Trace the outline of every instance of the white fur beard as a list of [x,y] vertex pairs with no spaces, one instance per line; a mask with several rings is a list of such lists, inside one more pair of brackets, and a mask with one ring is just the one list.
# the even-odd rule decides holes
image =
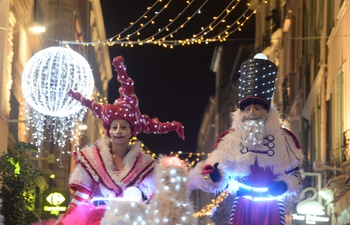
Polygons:
[[243,147],[247,147],[248,148],[254,146],[263,144],[263,142],[265,134],[265,121],[264,119],[261,119],[257,120],[247,120],[243,122],[242,121],[242,126],[238,127],[240,135],[241,133],[241,138]]

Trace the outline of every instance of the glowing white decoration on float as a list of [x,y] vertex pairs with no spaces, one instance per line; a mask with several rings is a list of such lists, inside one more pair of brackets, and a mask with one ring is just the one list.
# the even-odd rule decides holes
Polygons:
[[[198,224],[197,220],[194,216],[193,206],[189,197],[191,192],[188,188],[188,175],[185,163],[179,158],[160,155],[155,169],[156,191],[149,204],[145,204],[139,201],[140,200],[134,201],[116,200],[112,199],[107,205],[108,210],[106,211],[102,220],[101,219],[101,224],[105,225],[112,224],[122,224],[143,225],[148,224],[157,225],[167,225],[171,224],[182,225],[193,225]],[[131,199],[131,195],[139,195],[136,187],[130,188],[130,187],[123,193],[129,195],[126,199]]]
[[[32,142],[40,149],[44,140],[53,139],[54,144],[58,144],[61,148],[65,146],[68,139],[72,140],[78,138],[74,136],[76,132],[76,125],[82,121],[85,115],[86,111],[80,103],[66,94],[71,90],[79,92],[85,97],[91,97],[94,86],[94,78],[89,64],[83,56],[69,48],[61,47],[50,47],[38,52],[30,58],[23,71],[22,78],[22,91],[26,104],[27,108],[26,112],[27,116],[27,129],[32,128]],[[46,133],[49,133],[48,138]]]

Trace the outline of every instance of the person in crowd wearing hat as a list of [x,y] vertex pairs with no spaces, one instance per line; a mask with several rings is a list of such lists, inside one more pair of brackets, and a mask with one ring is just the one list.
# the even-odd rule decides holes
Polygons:
[[[97,140],[95,144],[87,146],[73,153],[76,164],[76,166],[69,179],[69,187],[76,192],[69,205],[66,213],[57,220],[56,224],[81,225],[99,224],[103,216],[106,209],[106,200],[110,199],[121,198],[126,199],[132,197],[132,200],[146,203],[151,200],[155,192],[156,184],[154,178],[154,171],[155,163],[150,154],[144,153],[140,142],[131,143],[130,138],[142,132],[147,133],[164,134],[170,131],[176,131],[179,136],[184,140],[184,133],[182,123],[175,121],[163,123],[156,118],[151,119],[146,115],[142,115],[138,107],[138,99],[134,91],[134,83],[127,73],[123,58],[120,56],[114,58],[113,65],[117,73],[117,80],[121,85],[119,89],[120,98],[115,100],[113,104],[100,105],[92,100],[87,99],[77,92],[69,91],[69,95],[91,110],[94,116],[100,119],[108,137]],[[135,196],[126,196],[131,192]],[[138,195],[141,199],[134,199]]]
[[301,184],[301,177],[299,166],[303,159],[303,154],[301,150],[301,146],[293,132],[284,127],[281,121],[279,113],[275,106],[271,104],[277,73],[277,66],[267,59],[265,55],[259,53],[253,59],[249,59],[242,63],[240,70],[241,75],[240,84],[239,109],[232,113],[232,120],[231,127],[218,138],[213,151],[207,159],[198,163],[191,172],[189,188],[193,190],[198,188],[204,191],[212,193],[218,192],[228,189],[236,196],[233,203],[230,223],[236,225],[274,225],[285,224],[284,198],[297,195]]

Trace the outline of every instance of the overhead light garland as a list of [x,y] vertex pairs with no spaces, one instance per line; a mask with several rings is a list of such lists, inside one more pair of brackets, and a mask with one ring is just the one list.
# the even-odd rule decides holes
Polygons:
[[[247,2],[246,9],[241,14],[235,14],[238,4],[244,1],[239,0],[230,1],[222,10],[218,15],[213,17],[213,21],[206,25],[190,29],[198,32],[191,35],[185,38],[180,38],[176,39],[175,36],[179,36],[180,30],[184,30],[187,26],[189,22],[198,17],[201,13],[203,8],[206,7],[210,0],[205,0],[202,4],[195,0],[189,1],[185,1],[186,6],[181,9],[174,18],[169,18],[169,8],[174,4],[172,0],[163,3],[163,0],[158,0],[153,4],[147,8],[146,12],[141,15],[135,22],[130,22],[130,25],[121,32],[106,40],[95,41],[91,42],[69,41],[64,41],[63,43],[74,45],[82,45],[87,46],[104,45],[111,46],[118,45],[126,47],[133,47],[136,45],[153,44],[165,47],[173,48],[175,46],[219,42],[225,42],[235,31],[241,31],[246,23],[263,3],[267,3],[267,1],[261,1],[253,6]],[[161,22],[168,21],[165,25],[157,24]],[[237,18],[230,22],[234,14]],[[156,28],[157,25],[161,27]]]
[[50,47],[36,53],[27,63],[24,68],[22,76],[22,91],[25,101],[25,110],[27,121],[27,130],[32,129],[32,144],[38,147],[38,152],[37,157],[39,157],[43,142],[49,140],[58,145],[61,149],[66,146],[68,139],[78,146],[78,139],[76,130],[77,124],[81,123],[87,110],[78,102],[68,96],[68,90],[79,91],[83,96],[90,97],[92,94],[94,86],[94,80],[90,66],[83,56],[69,48],[59,47]]

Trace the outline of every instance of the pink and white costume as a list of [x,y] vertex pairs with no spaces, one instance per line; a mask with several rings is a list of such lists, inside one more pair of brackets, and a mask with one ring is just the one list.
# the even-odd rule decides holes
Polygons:
[[109,140],[107,139],[101,139],[93,146],[89,146],[81,150],[74,153],[74,157],[77,165],[70,177],[69,181],[69,185],[73,190],[77,187],[82,187],[91,191],[93,196],[100,195],[106,197],[118,197],[123,196],[123,192],[127,187],[134,186],[138,187],[147,199],[151,199],[155,190],[155,184],[153,178],[150,178],[154,168],[154,162],[151,156],[148,154],[143,153],[139,142],[131,146],[130,150],[123,160],[124,164],[124,167],[122,171],[116,171],[113,164],[109,146],[108,148]]
[[86,190],[85,194],[89,196],[86,200],[85,204],[81,204],[59,221],[63,224],[77,224],[99,224],[105,210],[105,206],[101,205],[95,206],[88,202],[94,197],[103,197],[108,198],[123,197],[124,190],[128,187],[135,186],[143,193],[144,200],[151,199],[155,191],[155,182],[153,172],[155,163],[151,156],[142,152],[140,141],[131,146],[130,150],[124,159],[124,167],[122,171],[116,171],[112,159],[109,146],[110,141],[107,139],[100,139],[93,145],[88,146],[74,153],[74,157],[76,164],[75,168],[69,179],[69,186],[74,190]]

